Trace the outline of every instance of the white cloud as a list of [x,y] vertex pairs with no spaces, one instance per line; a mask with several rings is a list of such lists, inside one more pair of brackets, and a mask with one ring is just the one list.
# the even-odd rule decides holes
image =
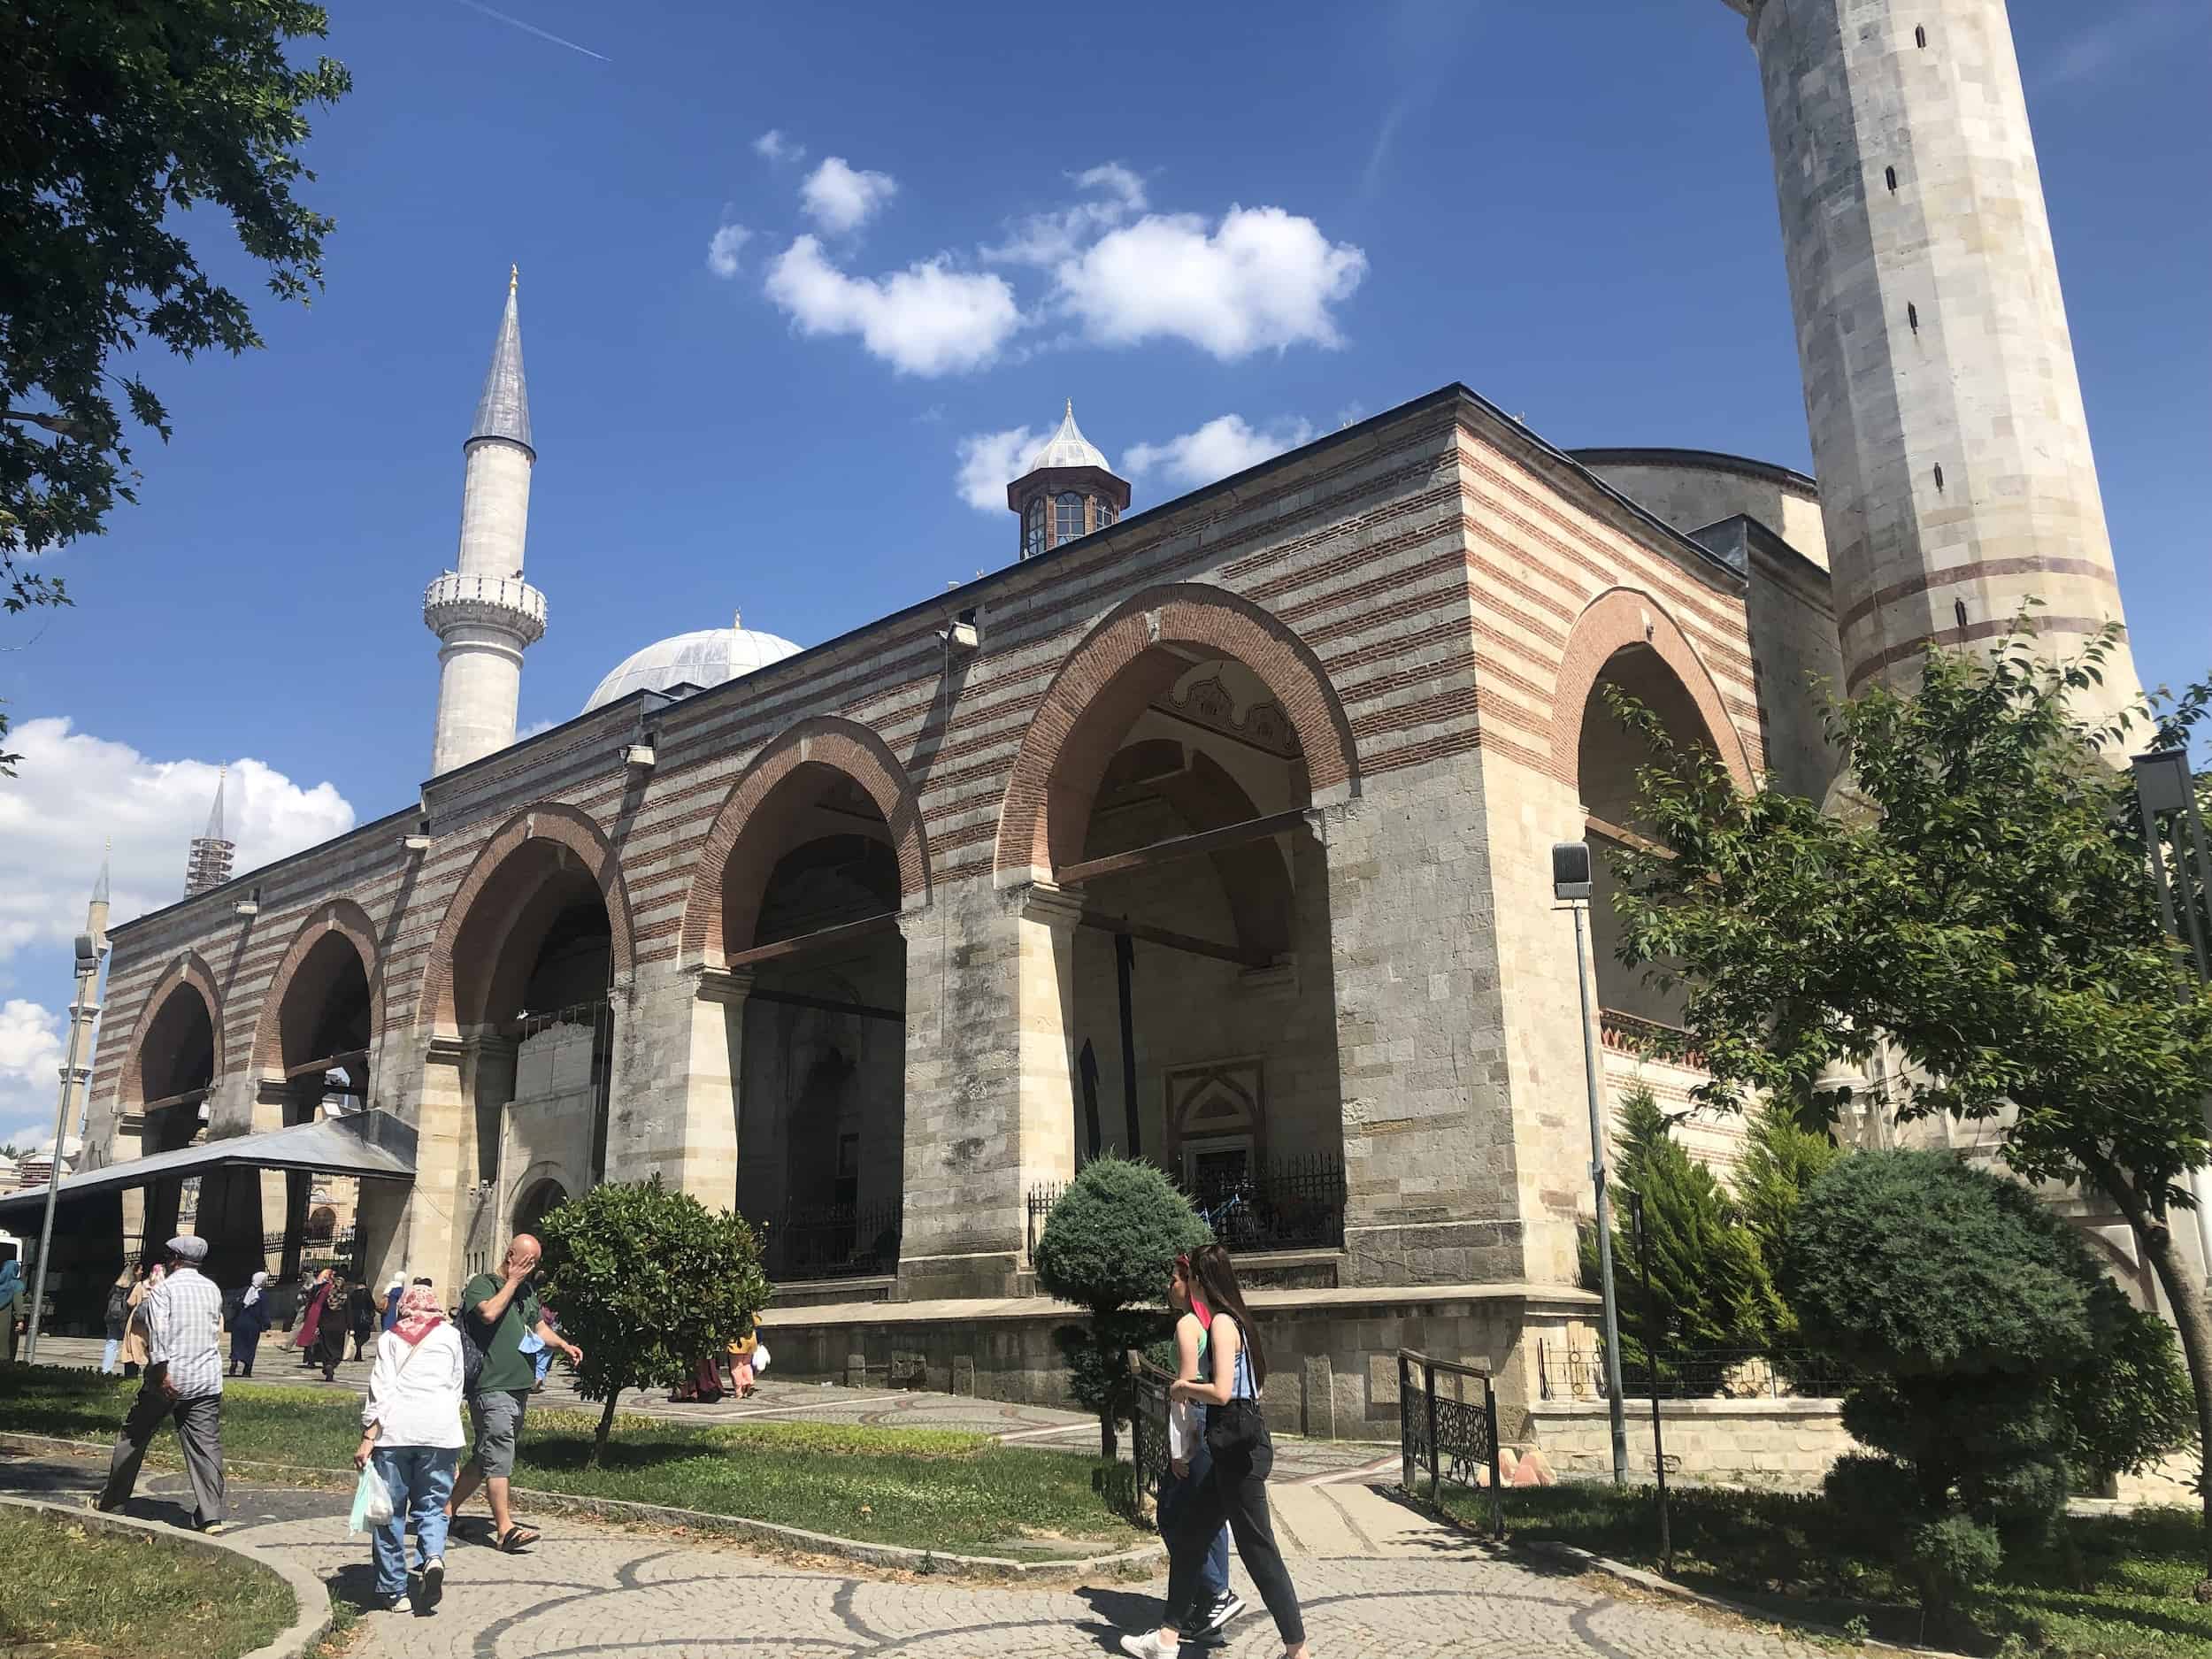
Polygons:
[[1330,308],[1350,296],[1366,273],[1366,255],[1350,243],[1331,243],[1312,220],[1276,207],[1232,208],[1213,230],[1196,214],[1154,215],[1111,231],[1056,270],[1058,296],[1095,343],[1126,346],[1156,338],[1181,338],[1225,360],[1300,343],[1335,346],[1342,342]]
[[883,208],[898,190],[895,180],[887,173],[852,168],[842,157],[833,156],[825,159],[801,186],[801,204],[805,212],[830,233],[842,234],[857,229]]
[[795,162],[803,158],[806,153],[804,146],[792,142],[779,129],[769,129],[754,141],[753,149],[757,153],[772,163]]
[[[218,765],[203,760],[156,761],[127,745],[74,732],[66,718],[41,718],[13,728],[10,746],[22,753],[17,777],[0,795],[0,845],[7,848],[11,878],[0,886],[0,965],[27,946],[67,945],[82,923],[104,838],[112,837],[111,926],[180,899],[188,842],[204,828],[217,784]],[[226,831],[237,844],[236,870],[241,873],[351,829],[355,810],[328,781],[304,788],[257,759],[231,761],[226,794]]]
[[1119,163],[1107,163],[1069,176],[1079,190],[1099,192],[1098,199],[1079,202],[1066,208],[1028,215],[1013,225],[1008,241],[979,250],[986,262],[1031,265],[1050,268],[1073,257],[1095,236],[1124,222],[1130,214],[1142,211],[1148,204],[1141,179]]
[[1024,320],[1011,288],[996,274],[958,272],[941,256],[876,279],[850,276],[826,260],[818,238],[803,234],[771,264],[764,289],[805,334],[858,335],[868,351],[902,372],[927,377],[976,369],[990,363]]
[[715,232],[709,243],[706,263],[710,272],[725,280],[735,277],[740,270],[740,253],[755,233],[743,227],[734,224],[724,224]]
[[[57,1096],[65,1005],[71,991],[69,941],[81,928],[105,838],[112,837],[111,926],[180,898],[188,842],[204,830],[219,770],[211,760],[153,760],[129,746],[74,731],[64,718],[26,721],[11,731],[9,747],[22,753],[17,777],[0,791],[0,848],[5,848],[9,879],[0,885],[0,984],[49,999],[51,1007],[15,995],[0,1006],[0,1137],[23,1144],[50,1137]],[[328,781],[304,788],[259,760],[231,761],[226,793],[226,832],[237,842],[237,871],[242,873],[349,830],[355,811]]]
[[1192,431],[1158,443],[1141,442],[1124,452],[1122,472],[1133,482],[1157,469],[1171,482],[1192,488],[1242,470],[1310,441],[1317,434],[1312,424],[1302,419],[1279,420],[1263,429],[1254,427],[1233,412],[1215,418]]
[[27,1154],[38,1143],[51,1141],[53,1115],[58,1107],[65,1025],[62,1015],[23,998],[11,998],[0,1003],[0,1141],[11,1143]]
[[1006,486],[1021,472],[1029,457],[1044,443],[1047,434],[1025,426],[1002,431],[971,434],[960,440],[957,446],[959,463],[956,487],[961,498],[969,505],[987,513],[1006,511]]

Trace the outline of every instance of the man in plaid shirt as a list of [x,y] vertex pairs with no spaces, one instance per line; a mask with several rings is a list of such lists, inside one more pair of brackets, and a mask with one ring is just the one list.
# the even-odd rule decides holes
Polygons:
[[209,1251],[205,1240],[180,1235],[167,1243],[172,1263],[165,1281],[144,1303],[150,1358],[142,1388],[113,1449],[109,1477],[96,1503],[102,1511],[117,1509],[131,1497],[147,1446],[165,1418],[174,1420],[196,1503],[192,1524],[202,1532],[217,1535],[225,1528],[225,1487],[220,1438],[222,1310],[220,1290],[197,1270]]

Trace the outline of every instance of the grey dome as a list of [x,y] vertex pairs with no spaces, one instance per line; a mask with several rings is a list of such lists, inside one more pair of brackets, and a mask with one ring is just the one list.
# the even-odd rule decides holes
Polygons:
[[684,633],[656,641],[628,657],[603,679],[581,710],[585,713],[641,690],[665,691],[682,684],[708,688],[742,676],[799,653],[799,645],[771,634],[742,627],[741,616],[731,626]]
[[1112,472],[1104,455],[1087,440],[1074,423],[1070,399],[1061,425],[1046,444],[1029,458],[1024,475],[1047,469],[1091,467],[1109,472]]

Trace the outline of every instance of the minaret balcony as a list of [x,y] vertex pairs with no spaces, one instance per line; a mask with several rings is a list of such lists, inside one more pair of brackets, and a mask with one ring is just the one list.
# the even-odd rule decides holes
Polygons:
[[545,634],[547,605],[543,593],[520,578],[473,575],[447,572],[426,587],[423,605],[425,625],[442,638],[454,630],[467,628],[489,629],[512,634],[524,645],[534,643]]

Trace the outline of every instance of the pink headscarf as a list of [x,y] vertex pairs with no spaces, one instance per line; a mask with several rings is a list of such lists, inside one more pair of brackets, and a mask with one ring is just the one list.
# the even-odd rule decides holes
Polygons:
[[444,1314],[433,1286],[426,1285],[411,1285],[403,1295],[393,1333],[411,1348],[444,1322]]

